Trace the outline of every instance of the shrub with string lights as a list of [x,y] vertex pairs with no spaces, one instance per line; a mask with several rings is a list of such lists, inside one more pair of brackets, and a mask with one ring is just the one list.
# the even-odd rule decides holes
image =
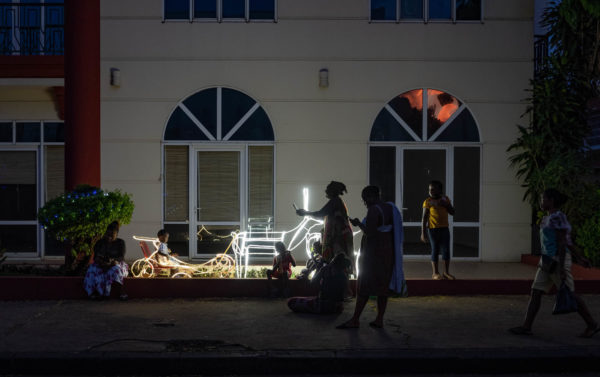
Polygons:
[[111,192],[87,185],[79,185],[72,191],[49,201],[38,211],[38,221],[48,234],[64,244],[70,251],[66,256],[65,264],[68,269],[75,270],[85,267],[85,257],[92,255],[94,245],[103,235],[111,222],[116,221],[121,225],[130,223],[134,205],[129,194],[123,193],[118,190]]

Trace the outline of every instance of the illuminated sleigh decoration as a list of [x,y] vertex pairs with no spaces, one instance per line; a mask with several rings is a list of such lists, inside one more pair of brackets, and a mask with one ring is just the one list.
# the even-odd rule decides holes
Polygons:
[[[150,278],[160,276],[165,272],[172,278],[212,277],[224,278],[233,276],[236,269],[236,263],[234,259],[224,253],[218,254],[207,262],[199,264],[193,264],[185,262],[170,255],[168,263],[159,263],[157,259],[158,248],[160,244],[158,238],[138,236],[132,236],[137,241],[138,241],[142,250],[144,257],[133,262],[131,269],[133,277]],[[151,253],[147,243],[152,243],[155,250]]]
[[[251,256],[276,256],[275,243],[282,242],[286,245],[288,250],[292,251],[304,244],[307,257],[311,259],[311,247],[313,243],[321,240],[321,229],[325,221],[308,216],[304,216],[301,222],[295,227],[288,231],[273,231],[268,228],[261,231],[250,230],[245,232],[233,232],[231,246],[234,252],[236,261],[236,277],[241,278],[247,276],[248,267]],[[308,209],[308,203],[309,193],[307,188],[303,188],[303,207]]]
[[251,256],[276,256],[275,244],[280,241],[287,245],[287,249],[291,251],[304,244],[307,255],[310,259],[310,250],[313,243],[321,239],[321,235],[320,231],[324,222],[306,215],[299,224],[291,230],[287,231],[273,231],[269,230],[237,232],[232,233],[233,238],[231,245],[235,255],[235,265],[236,277],[244,279],[247,275],[248,267]]

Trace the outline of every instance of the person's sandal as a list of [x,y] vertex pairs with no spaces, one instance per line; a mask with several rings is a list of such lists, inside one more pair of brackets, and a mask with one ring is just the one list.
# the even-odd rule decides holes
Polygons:
[[442,276],[439,274],[433,274],[432,277],[433,280],[442,280]]
[[513,328],[508,329],[509,332],[515,335],[532,335],[532,334],[531,330],[526,328],[522,326],[518,326]]

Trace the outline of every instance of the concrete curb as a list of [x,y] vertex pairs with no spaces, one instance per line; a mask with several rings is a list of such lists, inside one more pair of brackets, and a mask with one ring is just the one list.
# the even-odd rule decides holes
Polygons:
[[247,351],[228,353],[215,352],[197,353],[102,352],[84,353],[20,353],[0,356],[0,374],[86,375],[90,374],[123,375],[139,375],[206,374],[215,375],[234,374],[238,375],[249,374],[307,374],[341,373],[364,374],[404,373],[524,373],[600,372],[600,350],[596,347],[569,347],[571,348],[549,349],[538,348],[532,349],[499,348],[483,349],[424,349],[346,350],[342,351],[328,350],[281,350]]
[[[131,299],[154,298],[158,299],[169,298],[250,297],[267,297],[268,287],[266,279],[174,279],[162,278],[146,279],[126,278],[125,285]],[[436,281],[429,279],[408,279],[407,283],[409,296],[460,295],[529,295],[532,283],[532,279],[461,279],[453,281]],[[41,300],[86,299],[87,295],[83,289],[83,277],[24,277],[0,276],[0,300]],[[291,296],[311,296],[317,294],[316,287],[310,287],[306,281],[290,280]],[[576,292],[586,294],[600,294],[600,280],[575,280]],[[117,288],[112,293],[117,297]],[[355,281],[351,281],[354,290]]]

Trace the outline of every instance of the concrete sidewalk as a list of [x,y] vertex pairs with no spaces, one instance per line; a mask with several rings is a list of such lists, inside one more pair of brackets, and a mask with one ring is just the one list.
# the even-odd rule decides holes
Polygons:
[[[510,335],[505,329],[520,324],[527,304],[527,296],[431,296],[390,299],[384,329],[373,329],[366,324],[375,317],[375,302],[370,301],[363,315],[362,327],[357,330],[338,330],[334,327],[350,316],[354,306],[353,302],[346,303],[344,313],[330,316],[298,315],[287,310],[285,299],[135,299],[128,302],[111,301],[93,302],[81,300],[41,301],[6,301],[0,303],[0,374],[42,374],[46,375],[101,374],[110,375],[153,374],[240,374],[367,373],[433,372],[438,373],[600,371],[600,333],[594,339],[581,339],[576,336],[585,326],[578,314],[551,316],[553,296],[546,296],[531,337]],[[600,295],[584,295],[585,299],[596,319],[600,321]]]

